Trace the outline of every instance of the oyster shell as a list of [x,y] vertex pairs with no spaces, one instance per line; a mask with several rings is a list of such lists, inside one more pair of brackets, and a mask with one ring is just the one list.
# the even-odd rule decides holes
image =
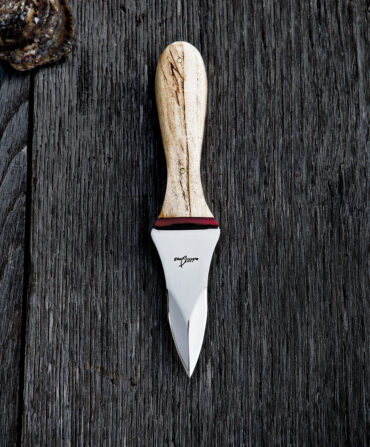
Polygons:
[[37,66],[56,61],[71,51],[74,38],[74,30],[72,14],[66,0],[0,0],[0,59],[8,60],[15,69],[23,71],[31,69]]

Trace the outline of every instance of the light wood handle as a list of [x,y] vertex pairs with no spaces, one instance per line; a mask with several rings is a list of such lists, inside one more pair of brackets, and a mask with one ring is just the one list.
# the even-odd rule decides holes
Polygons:
[[213,217],[206,203],[203,193],[200,175],[201,152],[206,111],[207,95],[207,79],[203,60],[197,49],[188,43],[184,42],[176,42],[169,45],[161,55],[156,69],[155,88],[159,119],[167,166],[167,184],[165,198],[159,218],[184,217]]

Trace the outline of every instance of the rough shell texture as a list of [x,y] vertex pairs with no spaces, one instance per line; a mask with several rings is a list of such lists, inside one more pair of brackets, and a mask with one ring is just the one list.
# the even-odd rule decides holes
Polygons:
[[25,71],[41,65],[56,61],[71,51],[74,38],[73,18],[70,9],[65,0],[0,0],[0,58],[9,61],[12,66],[18,70]]

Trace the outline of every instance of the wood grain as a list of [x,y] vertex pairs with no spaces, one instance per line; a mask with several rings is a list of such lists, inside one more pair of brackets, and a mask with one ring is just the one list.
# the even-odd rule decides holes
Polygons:
[[159,120],[167,165],[167,184],[165,198],[159,218],[188,217],[214,217],[206,204],[203,192],[200,175],[201,156],[207,100],[207,78],[203,60],[198,50],[187,42],[174,42],[168,46],[161,55],[156,69],[155,88]]
[[18,431],[19,389],[21,382],[21,355],[24,258],[27,169],[28,115],[29,76],[19,75],[0,63],[0,244],[0,446],[16,446]]
[[[22,445],[29,446],[297,446],[367,446],[369,311],[366,239],[367,235],[366,207],[368,194],[366,146],[368,136],[366,84],[366,2],[324,0],[307,2],[285,1],[214,2],[99,0],[88,3],[71,0],[79,41],[69,60],[36,72],[34,93],[31,232],[30,249],[32,266],[28,292]],[[174,348],[166,318],[165,284],[160,263],[149,234],[165,193],[166,171],[154,93],[155,68],[163,48],[173,41],[188,41],[200,50],[208,71],[208,104],[201,172],[206,199],[223,229],[209,277],[209,317],[202,354],[192,380],[187,379]],[[11,418],[14,402],[6,399],[6,417]],[[2,359],[18,355],[16,343]],[[1,211],[9,196],[1,195]],[[8,304],[18,292],[10,292]]]

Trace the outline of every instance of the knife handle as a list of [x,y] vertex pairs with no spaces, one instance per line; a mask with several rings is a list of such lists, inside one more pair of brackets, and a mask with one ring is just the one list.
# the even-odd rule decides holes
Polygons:
[[167,167],[167,184],[164,202],[159,218],[194,217],[214,217],[206,204],[203,192],[200,175],[201,152],[207,103],[207,78],[203,60],[198,50],[190,44],[185,42],[174,42],[167,47],[161,55],[156,69],[155,88],[158,113]]

